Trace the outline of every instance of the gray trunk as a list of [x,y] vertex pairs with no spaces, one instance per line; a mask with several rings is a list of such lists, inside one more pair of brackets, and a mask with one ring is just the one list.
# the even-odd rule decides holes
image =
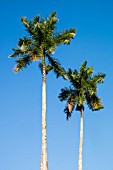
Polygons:
[[47,155],[47,151],[46,136],[46,74],[45,63],[43,63],[42,76],[42,148],[41,159],[40,170],[48,170],[48,164]]
[[83,110],[81,110],[80,115],[80,139],[79,148],[79,152],[78,165],[78,170],[82,170],[82,157],[83,143],[83,122],[84,124],[83,119],[84,119],[83,116]]

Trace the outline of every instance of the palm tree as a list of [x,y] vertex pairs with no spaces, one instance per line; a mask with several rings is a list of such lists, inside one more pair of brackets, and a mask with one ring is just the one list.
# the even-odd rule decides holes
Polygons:
[[65,71],[61,66],[59,62],[54,58],[52,56],[54,53],[57,47],[58,46],[62,44],[70,44],[71,40],[75,37],[76,29],[71,28],[63,31],[58,32],[56,31],[56,27],[58,20],[56,16],[56,12],[52,12],[47,18],[44,18],[40,19],[40,15],[38,15],[31,20],[29,20],[25,17],[21,17],[22,24],[24,25],[28,34],[29,35],[22,37],[24,38],[19,38],[18,44],[17,48],[13,48],[13,54],[10,55],[9,58],[18,57],[15,61],[16,61],[16,65],[14,68],[14,72],[17,72],[25,68],[30,64],[35,61],[40,61],[39,65],[41,69],[42,73],[42,148],[41,159],[40,170],[48,170],[47,150],[46,143],[46,74],[51,70],[52,70],[56,73],[57,77],[61,75],[63,76]]
[[97,75],[93,75],[93,68],[91,67],[86,67],[87,62],[85,60],[77,72],[76,68],[73,72],[71,69],[68,70],[67,75],[68,79],[70,80],[71,86],[67,88],[67,87],[61,89],[59,96],[60,101],[67,101],[64,111],[66,114],[68,120],[70,117],[75,107],[77,111],[80,111],[80,136],[79,151],[78,166],[78,170],[82,170],[82,155],[83,137],[83,126],[84,116],[83,118],[84,112],[84,107],[85,103],[87,104],[92,111],[99,110],[104,108],[101,102],[101,100],[97,95],[97,84],[99,83],[103,83],[105,76],[105,74],[98,73]]

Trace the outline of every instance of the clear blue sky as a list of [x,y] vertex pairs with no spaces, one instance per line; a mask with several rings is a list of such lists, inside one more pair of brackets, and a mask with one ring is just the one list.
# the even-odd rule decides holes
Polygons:
[[[106,74],[105,83],[100,85],[99,84],[98,92],[106,109],[96,112],[91,112],[86,105],[84,123],[83,165],[83,170],[113,170],[113,113],[112,109],[113,103],[113,0],[80,0],[82,1],[72,0],[67,1],[65,0],[47,0],[0,0],[0,80],[0,170],[39,170],[41,149],[41,75],[38,67],[38,63],[34,63],[26,69],[14,75],[13,68],[15,63],[13,59],[8,59],[8,55],[12,54],[12,48],[15,47],[19,37],[23,37],[26,33],[23,26],[20,21],[20,16],[26,16],[31,20],[36,14],[40,14],[43,17],[47,17],[52,11],[56,10],[59,19],[58,30],[73,27],[77,28],[77,34],[75,38],[69,46],[63,46],[58,48],[55,54],[56,57],[66,69],[70,67],[74,69],[79,67],[84,60],[88,60],[88,66],[92,65],[96,73],[101,72]],[[79,138],[79,112],[74,112],[71,119],[67,123],[63,110],[65,103],[60,102],[57,97],[60,91],[60,88],[68,85],[61,78],[57,80],[52,72],[47,78],[47,134],[49,170],[73,170],[77,169]]]

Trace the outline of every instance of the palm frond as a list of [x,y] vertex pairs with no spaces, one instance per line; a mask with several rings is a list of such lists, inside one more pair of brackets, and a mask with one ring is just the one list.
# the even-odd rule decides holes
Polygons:
[[26,68],[28,64],[29,65],[31,62],[30,58],[31,57],[27,56],[23,58],[20,58],[15,61],[17,64],[14,69],[14,72],[17,72],[23,69],[24,68]]
[[80,73],[85,72],[87,63],[87,61],[84,61],[80,67],[79,70]]
[[89,93],[86,97],[87,103],[90,109],[93,111],[99,110],[104,108],[104,106],[103,106],[100,98],[95,94],[91,95]]
[[32,42],[31,38],[25,37],[21,38],[19,38],[18,43],[17,43],[19,47],[23,47],[21,46],[24,45],[28,47],[32,45],[33,42]]
[[73,71],[69,68],[67,72],[67,77],[69,78],[67,78],[75,88],[80,88],[80,81],[78,71],[76,69]]
[[40,15],[38,13],[34,18],[34,20],[33,18],[34,23],[39,23]]
[[89,94],[92,95],[96,93],[97,91],[97,84],[94,82],[90,80],[90,82],[88,79],[86,86],[86,90],[87,88],[86,92],[87,94],[87,90]]
[[62,31],[57,34],[55,38],[55,41],[57,45],[64,44],[70,44],[71,40],[75,38],[74,37],[76,33],[76,29],[71,28],[69,29],[64,30],[66,31]]
[[60,93],[58,97],[60,100],[61,101],[67,101],[68,102],[69,97],[73,94],[73,90],[70,86],[70,88],[64,87],[66,88],[62,88]]
[[40,60],[40,59],[43,54],[43,53],[42,49],[34,47],[32,49],[31,48],[29,52],[31,61],[36,61]]
[[56,23],[57,25],[58,20],[56,16],[56,11],[53,11],[49,16],[47,19],[47,23],[49,31],[50,30],[54,30],[56,27]]
[[61,76],[65,79],[68,77],[66,77],[67,75],[65,70],[58,61],[57,59],[51,57],[50,55],[46,54],[48,58],[48,60],[53,69],[54,73],[55,73],[57,78]]
[[87,61],[83,62],[84,63],[80,66],[79,70],[80,78],[82,80],[86,80],[90,78],[91,78],[92,72],[93,74],[93,70],[92,66],[88,67],[86,67],[87,63]]
[[32,45],[32,42],[30,38],[24,37],[23,38],[19,38],[17,45],[18,45],[18,48],[13,48],[12,51],[13,49],[13,54],[9,55],[8,58],[19,57],[20,56],[21,57],[25,54],[26,56],[26,54],[29,50]]
[[28,17],[20,17],[20,19],[23,24],[26,28],[29,28],[30,27],[29,22],[27,18]]
[[16,57],[20,55],[23,55],[24,53],[21,49],[17,48],[15,48],[11,49],[15,52],[7,57],[10,58]]
[[28,20],[28,18],[26,17],[21,17],[20,19],[25,27],[26,27],[26,30],[33,39],[33,40],[37,40],[37,44],[39,44],[40,39],[42,35],[41,33],[40,22],[39,21],[40,15],[35,15],[37,16],[32,19],[33,20]]
[[95,74],[91,80],[96,83],[103,83],[104,81],[104,79],[106,75],[101,73],[98,73],[96,76]]

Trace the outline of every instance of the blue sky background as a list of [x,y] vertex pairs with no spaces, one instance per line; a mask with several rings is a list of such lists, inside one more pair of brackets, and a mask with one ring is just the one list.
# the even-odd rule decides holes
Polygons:
[[[86,106],[84,119],[84,133],[83,156],[83,170],[113,170],[113,113],[112,109],[113,95],[113,0],[88,0],[84,1],[70,0],[71,1],[59,0],[55,1],[51,0],[46,1],[42,0],[0,0],[0,170],[39,170],[40,165],[41,145],[41,75],[38,67],[38,63],[35,62],[26,69],[16,74],[12,71],[15,63],[13,59],[8,59],[8,57],[12,52],[12,48],[16,46],[19,37],[23,37],[26,33],[24,28],[20,20],[20,16],[27,16],[30,20],[37,14],[41,14],[41,17],[47,17],[53,10],[57,11],[57,16],[59,19],[58,30],[73,27],[77,28],[77,34],[75,38],[69,46],[62,46],[57,49],[54,57],[58,59],[65,68],[79,68],[83,61],[88,60],[88,66],[92,65],[96,73],[101,72],[106,74],[105,83],[100,85],[99,84],[98,92],[106,109],[96,112],[91,112]],[[57,97],[60,91],[60,88],[68,85],[69,84],[61,79],[56,79],[53,73],[50,73],[47,78],[47,134],[49,170],[73,170],[77,169],[78,159],[79,135],[79,112],[74,111],[72,117],[67,123],[63,109],[66,104],[60,102]]]

